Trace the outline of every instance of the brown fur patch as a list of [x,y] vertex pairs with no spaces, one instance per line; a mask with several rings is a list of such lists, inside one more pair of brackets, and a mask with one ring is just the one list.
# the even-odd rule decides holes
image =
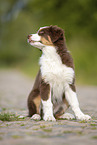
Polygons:
[[40,90],[40,94],[41,98],[45,101],[48,100],[50,92],[50,85],[44,82],[44,80],[41,81]]
[[[28,101],[27,104],[28,102],[27,106],[28,104],[29,115],[30,117],[35,114],[36,114],[38,109],[37,110],[38,106],[39,105],[34,104],[37,102],[37,97],[39,96],[40,92],[39,88],[41,79],[40,69],[37,75],[36,80],[35,80],[33,88],[30,93],[28,97]],[[34,101],[33,102],[33,100],[34,100]],[[39,111],[38,110],[38,112],[39,112]]]
[[69,85],[72,90],[72,91],[76,92],[76,89],[74,84],[71,84]]
[[29,115],[28,116],[30,117],[35,114],[36,114],[37,110],[36,111],[36,106],[32,100],[31,101],[31,97],[30,100],[28,97],[28,105]]

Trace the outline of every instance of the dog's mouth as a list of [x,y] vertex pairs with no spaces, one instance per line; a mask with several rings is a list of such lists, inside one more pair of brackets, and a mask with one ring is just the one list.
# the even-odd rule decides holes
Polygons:
[[30,39],[28,39],[29,44],[30,43],[33,43],[36,42]]
[[28,38],[28,42],[31,43],[39,42],[42,43],[41,39],[40,41],[36,41],[29,39]]

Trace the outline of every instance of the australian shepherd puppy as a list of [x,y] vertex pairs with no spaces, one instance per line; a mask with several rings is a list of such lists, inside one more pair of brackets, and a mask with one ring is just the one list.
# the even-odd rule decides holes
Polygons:
[[[56,26],[47,26],[39,29],[37,33],[28,35],[28,43],[29,43],[33,46],[38,48],[42,51],[42,55],[40,58],[39,65],[40,63],[40,69],[38,73],[32,90],[28,97],[28,102],[29,116],[31,116],[33,120],[34,119],[39,120],[42,118],[46,121],[56,121],[56,119],[61,118],[66,119],[64,118],[71,119],[76,118],[82,120],[89,120],[91,117],[88,115],[86,115],[80,110],[76,92],[75,83],[75,76],[73,60],[68,50],[67,49],[64,35],[64,31],[60,28]],[[75,116],[71,114],[67,113],[65,113],[66,109],[70,106],[74,112]]]

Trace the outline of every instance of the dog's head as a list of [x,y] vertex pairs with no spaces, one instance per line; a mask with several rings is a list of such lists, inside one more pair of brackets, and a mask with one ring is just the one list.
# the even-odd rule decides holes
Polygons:
[[56,26],[48,26],[40,28],[36,34],[32,34],[28,35],[28,43],[29,43],[33,46],[37,47],[41,49],[46,46],[57,46],[59,44],[63,44],[65,40],[64,37],[64,31],[60,28]]

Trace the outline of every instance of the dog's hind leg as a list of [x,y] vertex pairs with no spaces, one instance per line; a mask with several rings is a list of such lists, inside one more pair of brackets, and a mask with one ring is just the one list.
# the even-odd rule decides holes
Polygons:
[[73,114],[69,113],[65,113],[58,118],[63,119],[69,119],[67,120],[71,119],[75,119],[75,116]]
[[[59,108],[58,105],[55,107],[55,109],[54,109],[55,111],[54,111],[55,113],[54,113],[55,118],[60,119],[62,118],[62,119],[67,119],[66,115],[65,115],[66,113],[65,113],[67,109],[69,108],[70,105],[68,103],[65,97],[65,94],[63,94],[63,100],[62,103],[59,105]],[[56,111],[57,110],[57,111]]]
[[[71,119],[75,119],[75,116],[73,114],[69,113],[65,113],[59,116],[61,117],[58,118],[63,119],[69,119],[67,120]],[[70,106],[65,97],[65,94],[63,94],[63,101],[65,105],[64,109],[64,113],[69,107]]]
[[40,70],[37,76],[35,81],[34,86],[28,97],[28,105],[29,115],[28,116],[30,117],[34,115],[35,114],[40,114],[40,108],[41,100],[39,87],[41,78],[40,74]]
[[38,90],[35,90],[31,91],[31,92],[28,98],[28,103],[29,117],[30,117],[35,114],[40,114],[40,110],[41,98],[39,94],[39,91]]

